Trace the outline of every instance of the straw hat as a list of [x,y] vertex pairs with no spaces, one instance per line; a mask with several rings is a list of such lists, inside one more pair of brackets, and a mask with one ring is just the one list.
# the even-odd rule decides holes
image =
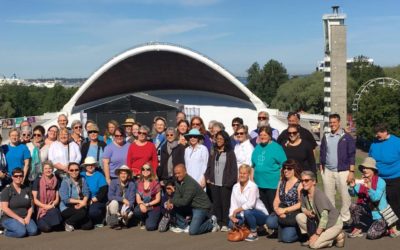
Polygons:
[[82,165],[83,166],[92,165],[96,165],[97,167],[97,162],[95,158],[91,156],[87,156],[89,157],[86,157]]
[[132,175],[132,171],[128,166],[124,165],[121,166],[115,170],[115,175],[119,175],[121,171],[125,171],[129,174],[127,175]]
[[136,121],[132,118],[126,118],[125,122],[121,125],[126,126],[132,126],[135,122]]

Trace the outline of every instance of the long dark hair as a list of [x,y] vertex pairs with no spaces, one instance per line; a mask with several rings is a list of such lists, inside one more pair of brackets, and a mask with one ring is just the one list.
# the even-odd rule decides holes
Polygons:
[[[230,137],[228,133],[226,131],[222,130],[218,132],[217,132],[215,136],[215,138],[220,135],[221,136],[223,137],[224,141],[224,151],[227,152],[232,150],[231,142],[230,141]],[[217,145],[215,142],[214,148],[217,149]]]
[[298,179],[300,180],[301,178],[301,172],[302,172],[300,168],[299,164],[296,160],[290,159],[288,159],[288,160],[284,162],[282,167],[281,170],[281,179],[283,180],[285,176],[284,175],[284,171],[285,167],[288,167],[293,168],[294,172],[294,176]]

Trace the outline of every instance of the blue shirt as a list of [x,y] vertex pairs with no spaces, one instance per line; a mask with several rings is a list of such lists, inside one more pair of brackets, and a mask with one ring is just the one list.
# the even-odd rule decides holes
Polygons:
[[382,141],[374,141],[371,146],[369,152],[369,156],[373,157],[376,161],[378,170],[379,177],[381,177],[384,179],[392,179],[400,177],[400,138],[394,135],[390,135],[389,139]]
[[327,147],[326,164],[325,166],[330,170],[335,171],[339,170],[338,169],[338,144],[342,134],[340,129],[338,132],[334,134],[330,133],[326,134]]
[[[99,167],[100,166],[102,170],[103,168],[103,161],[102,163],[103,150],[101,147],[99,150],[98,146],[99,148],[98,144],[94,145],[90,144],[86,157],[90,156],[95,158],[98,163]],[[100,153],[99,154],[99,155],[96,154]]]
[[106,179],[105,178],[103,174],[97,171],[96,171],[92,174],[94,175],[88,176],[87,177],[86,172],[81,172],[81,174],[80,175],[85,179],[88,186],[90,193],[90,197],[88,198],[92,198],[96,196],[100,188],[107,185]]
[[5,145],[3,145],[2,148],[6,158],[6,162],[8,171],[8,175],[11,176],[14,169],[19,167],[23,169],[24,167],[24,160],[32,158],[31,157],[30,152],[28,148],[25,144],[20,144],[16,146],[12,146],[9,144]]

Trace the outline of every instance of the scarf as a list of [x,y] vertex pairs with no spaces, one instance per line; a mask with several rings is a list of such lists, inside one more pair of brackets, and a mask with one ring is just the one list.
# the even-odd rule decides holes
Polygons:
[[176,141],[172,141],[174,142],[167,142],[167,146],[168,158],[167,166],[168,176],[173,176],[173,168],[172,155],[172,151],[176,146],[177,148],[178,142]]
[[[369,204],[371,201],[368,192],[368,188],[363,185],[360,185],[360,188],[358,194],[357,204]],[[372,177],[371,184],[371,188],[374,190],[376,190],[377,187],[378,177],[379,176],[375,175]]]
[[[56,197],[56,192],[57,192],[56,188],[58,183],[57,179],[54,174],[53,176],[50,180],[44,176],[41,177],[39,183],[39,188],[40,194],[39,201],[44,204],[48,204],[51,202],[55,201]],[[37,215],[37,219],[41,218],[46,215],[47,211],[47,210],[44,209],[39,207]]]
[[31,158],[31,166],[30,170],[29,177],[28,179],[32,181],[36,179],[39,175],[41,172],[41,164],[40,153],[39,149],[36,145],[32,144],[34,145]]

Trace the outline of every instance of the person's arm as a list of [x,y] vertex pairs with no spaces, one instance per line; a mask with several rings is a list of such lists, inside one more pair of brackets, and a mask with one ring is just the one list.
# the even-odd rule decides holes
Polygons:
[[384,180],[379,178],[378,181],[377,186],[375,190],[371,188],[368,188],[368,194],[372,202],[376,202],[380,201],[386,189],[386,183],[383,181]]
[[156,195],[154,199],[155,200],[153,200],[147,204],[150,206],[154,206],[160,203],[161,199],[161,191],[159,191]]
[[95,199],[94,202],[100,201],[104,201],[107,196],[108,190],[108,186],[106,185],[104,185],[100,187],[95,197],[92,198],[92,202],[94,198]]
[[25,224],[24,221],[24,219],[19,216],[15,213],[9,208],[9,202],[7,201],[2,201],[1,203],[2,211],[8,216],[18,221],[23,224]]
[[[282,214],[283,213],[284,213],[282,209],[282,208],[279,207],[280,203],[281,203],[279,195],[279,188],[281,184],[281,182],[280,180],[277,186],[275,197],[273,203],[273,208],[275,212],[278,216]],[[271,211],[267,211],[271,214],[273,212]]]
[[252,166],[252,154],[254,150],[253,144],[249,143],[245,146],[245,163],[251,166]]
[[179,207],[186,206],[190,204],[194,197],[196,192],[195,186],[191,184],[186,186],[184,192],[177,192],[178,189],[177,188],[175,189],[176,191],[173,196],[172,201],[173,205]]
[[349,174],[347,180],[348,184],[353,178],[354,180],[355,162],[355,158],[356,150],[355,141],[351,136],[347,134],[349,139],[347,140],[348,146],[348,154],[350,166],[349,167]]
[[59,145],[58,142],[53,142],[49,147],[48,157],[51,162],[53,162],[53,166],[58,170],[60,170],[66,172],[67,172],[67,166],[62,163],[61,162],[61,158],[60,160],[59,154],[61,154],[62,149],[57,145]]
[[201,166],[200,164],[201,168],[202,177],[200,181],[200,183],[201,187],[205,188],[206,184],[205,175],[204,175],[206,171],[209,157],[209,153],[207,148],[204,146],[205,147],[201,147]]
[[71,158],[70,162],[77,162],[77,163],[81,162],[81,158],[82,158],[80,150],[78,144],[74,142],[70,142],[72,143],[69,143],[70,149],[72,149],[70,153],[71,155],[70,160]]
[[157,151],[154,144],[150,144],[152,145],[152,166],[154,173],[156,173],[159,162],[158,161],[158,156]]
[[108,194],[108,200],[110,201],[115,200],[119,202],[122,202],[122,196],[120,194],[118,186],[118,183],[114,182],[111,182],[109,187]]
[[[301,203],[301,199],[299,198],[297,203],[289,207],[285,208],[285,213],[289,213],[300,209],[302,204]],[[298,195],[298,197],[300,197],[301,191],[303,188],[302,184],[300,183],[297,189]]]
[[128,200],[131,207],[134,207],[136,192],[136,185],[132,182],[131,182],[128,187],[128,191],[126,199]]
[[47,210],[51,208],[52,208],[52,206],[48,204],[44,204],[41,202],[40,201],[37,197],[38,193],[38,191],[32,190],[33,204],[40,208],[42,208]]
[[31,219],[33,212],[33,203],[32,206],[28,209],[26,217],[24,219],[26,225],[28,225]]
[[30,159],[31,158],[28,158],[24,159],[24,165],[23,170],[24,174],[23,181],[24,183],[27,177],[28,178],[29,167]]
[[103,169],[106,181],[108,184],[109,185],[111,184],[110,167],[109,168],[110,159],[106,158],[103,158]]

